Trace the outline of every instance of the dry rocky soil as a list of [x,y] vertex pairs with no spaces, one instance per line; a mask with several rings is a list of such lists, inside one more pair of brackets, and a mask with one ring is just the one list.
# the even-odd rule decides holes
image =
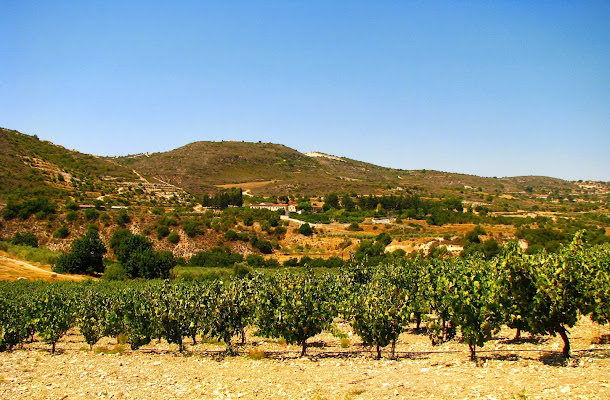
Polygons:
[[610,399],[610,344],[592,344],[593,339],[609,333],[609,329],[584,319],[570,331],[575,356],[567,362],[558,355],[562,345],[560,337],[528,337],[518,342],[510,341],[515,331],[505,328],[480,351],[478,363],[469,361],[468,347],[457,339],[434,348],[426,336],[409,332],[401,335],[397,348],[398,359],[375,359],[369,349],[362,346],[360,339],[350,331],[349,325],[339,322],[338,328],[349,335],[349,347],[341,347],[341,340],[327,332],[312,338],[307,357],[298,358],[299,349],[276,340],[257,337],[248,331],[247,344],[239,348],[240,355],[231,358],[223,355],[224,344],[209,340],[194,345],[188,340],[185,353],[178,353],[177,346],[156,341],[136,351],[118,345],[115,339],[102,339],[91,351],[76,329],[71,331],[57,344],[58,352],[50,355],[50,346],[39,341],[26,344],[23,349],[0,353],[0,399],[228,399],[232,398],[253,399],[591,399]]

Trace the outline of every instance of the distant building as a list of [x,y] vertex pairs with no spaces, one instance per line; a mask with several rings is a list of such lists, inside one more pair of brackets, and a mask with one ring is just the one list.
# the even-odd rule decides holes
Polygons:
[[382,218],[372,218],[371,222],[374,224],[389,224],[396,221],[394,218],[384,217]]
[[262,203],[254,204],[249,205],[250,208],[257,209],[266,209],[272,211],[282,211],[288,214],[288,213],[293,212],[297,212],[297,207],[298,203],[294,202],[289,202],[288,204],[282,203],[283,204],[273,203],[266,203]]

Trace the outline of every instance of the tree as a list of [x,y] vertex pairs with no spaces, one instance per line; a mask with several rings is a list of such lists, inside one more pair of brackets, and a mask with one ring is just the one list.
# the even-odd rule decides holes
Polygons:
[[374,271],[371,279],[367,282],[359,284],[344,285],[350,288],[346,303],[346,308],[355,332],[361,337],[366,344],[376,346],[377,358],[381,358],[381,349],[392,342],[391,358],[394,358],[396,340],[404,328],[410,314],[411,298],[402,279],[403,273],[394,265],[379,265]]
[[532,300],[532,309],[528,321],[532,333],[555,335],[559,334],[564,343],[563,354],[568,359],[571,355],[570,343],[566,327],[573,327],[578,320],[579,312],[588,309],[587,298],[584,294],[586,287],[586,273],[588,266],[583,263],[582,253],[584,248],[583,233],[579,232],[575,236],[571,244],[562,248],[558,254],[551,254],[544,252],[528,257],[532,267],[532,278],[536,287],[536,292]]
[[313,234],[313,230],[309,224],[307,223],[303,224],[299,227],[299,233],[305,236],[310,236]]
[[348,194],[345,194],[342,198],[341,202],[343,206],[346,211],[353,211],[355,208],[356,204]]
[[335,285],[334,278],[330,276],[318,278],[314,276],[313,271],[309,270],[303,275],[288,274],[271,276],[267,278],[260,278],[260,282],[254,283],[257,288],[256,301],[258,305],[256,309],[256,324],[261,334],[270,337],[282,337],[289,343],[302,345],[301,357],[306,354],[307,339],[318,334],[330,325],[337,312],[336,302],[332,295]]
[[104,272],[103,257],[107,251],[105,246],[100,238],[97,229],[89,229],[87,233],[82,237],[77,239],[72,243],[70,252],[66,254],[62,254],[58,259],[54,268],[54,272],[65,273],[84,273],[91,274]]
[[143,252],[147,250],[152,250],[152,243],[144,236],[133,234],[128,229],[121,229],[114,233],[111,239],[110,245],[118,261],[123,264],[127,262],[131,258],[133,254]]
[[152,243],[144,236],[134,234],[123,228],[122,230],[116,231],[111,240],[111,247],[118,261],[120,262],[129,278],[143,277],[148,279],[161,278],[169,278],[169,273],[175,264],[174,256],[168,251],[154,251]]
[[338,195],[335,193],[329,193],[325,198],[324,206],[323,207],[325,211],[332,208],[337,209],[341,208],[340,207]]

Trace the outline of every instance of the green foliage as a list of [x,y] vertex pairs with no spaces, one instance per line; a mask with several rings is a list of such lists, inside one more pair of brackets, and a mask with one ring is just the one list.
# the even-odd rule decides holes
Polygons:
[[52,352],[55,353],[56,344],[63,335],[72,327],[74,320],[74,312],[75,302],[73,297],[66,291],[64,287],[48,286],[38,293],[34,301],[36,313],[35,322],[35,326],[39,336],[44,341],[52,345]]
[[42,264],[51,265],[55,264],[57,260],[62,253],[58,252],[55,252],[43,247],[36,248],[28,246],[17,245],[11,244],[7,244],[6,251],[11,254],[17,258],[22,259],[33,262],[42,263]]
[[180,235],[175,232],[170,232],[167,237],[167,240],[169,243],[176,244],[180,241]]
[[532,254],[537,253],[544,249],[549,252],[557,252],[560,248],[560,244],[568,244],[572,236],[568,234],[558,230],[543,228],[533,229],[524,228],[517,230],[516,236],[521,239],[525,239],[529,246],[527,253]]
[[363,230],[357,222],[353,222],[348,226],[347,230],[352,231],[361,231]]
[[107,251],[105,246],[99,236],[97,230],[90,229],[84,236],[73,241],[71,248],[69,253],[61,255],[53,269],[57,273],[69,273],[76,274],[85,273],[89,274],[100,273],[104,272],[103,257]]
[[203,319],[206,321],[204,325],[204,331],[212,337],[217,337],[225,343],[227,347],[227,353],[234,354],[234,350],[232,344],[232,338],[236,335],[243,332],[245,328],[251,321],[255,307],[254,298],[254,287],[251,280],[243,279],[231,280],[225,284],[218,281],[210,285],[208,292],[208,305]]
[[15,346],[20,343],[25,333],[25,322],[22,316],[22,306],[13,299],[3,297],[4,293],[0,293],[0,351],[10,350]]
[[85,218],[89,221],[94,221],[98,219],[100,214],[99,211],[94,208],[88,208],[90,209],[85,209],[84,212]]
[[65,219],[70,222],[75,221],[78,217],[78,212],[73,210],[66,213]]
[[310,236],[313,234],[313,230],[309,224],[310,223],[303,223],[298,229],[299,233],[305,236]]
[[301,356],[305,355],[307,346],[307,339],[321,332],[329,326],[337,312],[335,300],[332,295],[336,287],[335,277],[331,276],[325,276],[317,279],[311,271],[303,275],[297,275],[287,274],[272,276],[265,280],[256,283],[257,290],[256,297],[256,321],[260,334],[270,337],[283,338],[289,343],[302,345]]
[[116,224],[120,226],[124,226],[130,223],[131,219],[125,209],[120,209],[115,218],[115,220]]
[[[265,275],[254,273],[248,263],[262,265],[262,256],[254,256],[223,271],[212,268],[198,268],[210,272],[209,280],[198,282],[167,282],[155,281],[56,283],[32,282],[0,282],[0,350],[8,350],[36,334],[43,340],[54,345],[70,328],[78,327],[91,347],[102,337],[122,334],[133,349],[161,337],[183,349],[183,338],[201,334],[224,340],[229,353],[234,353],[233,342],[246,325],[255,325],[261,335],[285,339],[287,343],[299,343],[305,355],[308,338],[331,326],[336,315],[347,319],[366,344],[377,346],[379,356],[382,348],[395,341],[409,320],[421,321],[424,315],[429,317],[426,328],[434,343],[451,339],[458,329],[462,339],[470,347],[472,359],[476,358],[476,348],[483,346],[503,323],[536,334],[559,334],[564,341],[564,354],[568,357],[570,352],[567,328],[573,325],[581,314],[590,315],[593,320],[606,325],[610,317],[610,244],[587,246],[580,232],[570,245],[564,247],[557,253],[523,254],[515,243],[510,243],[498,257],[488,260],[478,256],[465,258],[396,260],[389,258],[378,264],[362,263],[345,265],[339,260],[301,259],[302,264],[324,262],[326,266],[342,265],[339,275],[315,275],[311,269],[299,274],[276,274],[264,269]],[[120,275],[121,264],[110,264],[106,270],[105,279]],[[171,253],[153,253],[156,258],[172,260]],[[116,243],[133,234],[118,233]],[[219,249],[224,258],[232,256],[228,249]],[[152,249],[144,248],[144,256],[151,256]],[[132,253],[142,256],[137,247]],[[388,239],[377,237],[380,244]]]
[[497,284],[496,271],[492,269],[480,258],[473,257],[468,259],[457,258],[452,261],[445,270],[444,285],[445,304],[455,326],[460,328],[465,342],[469,345],[472,360],[476,360],[476,346],[482,347],[500,327],[503,321],[503,315],[500,308],[499,298],[503,295],[503,289]]
[[197,252],[189,261],[189,265],[193,266],[210,267],[216,268],[221,267],[231,267],[236,263],[243,261],[243,256],[238,253],[232,253],[228,247],[217,247],[209,250]]
[[103,280],[116,281],[122,281],[127,279],[127,274],[124,268],[120,264],[116,263],[109,263],[105,268],[103,276]]
[[257,236],[251,236],[250,241],[251,245],[260,251],[261,253],[266,254],[271,254],[273,251],[272,243],[264,239],[262,239]]
[[207,207],[212,207],[222,209],[224,209],[230,206],[242,207],[243,203],[242,188],[234,188],[229,190],[218,193],[210,197],[208,194],[205,194],[201,200],[202,206]]
[[83,336],[86,342],[91,348],[105,335],[106,315],[108,303],[105,295],[91,287],[87,287],[85,291],[81,292],[75,305],[76,310],[76,325]]
[[18,217],[21,220],[27,220],[30,216],[35,214],[39,216],[39,219],[45,218],[56,212],[56,205],[52,203],[48,198],[41,197],[31,200],[26,200],[20,203],[9,201],[2,211],[2,217],[6,220],[10,220]]
[[340,207],[338,195],[335,193],[331,193],[327,195],[326,195],[324,199],[324,209],[327,210],[332,208],[337,209],[341,208]]
[[182,229],[188,236],[192,238],[205,233],[205,229],[200,221],[194,218],[188,218],[183,220]]
[[160,225],[156,227],[157,237],[160,240],[166,237],[170,234],[170,231],[168,227],[164,225]]
[[65,204],[63,208],[68,211],[76,211],[78,210],[78,206],[74,201],[68,200]]
[[393,265],[380,265],[365,282],[357,283],[353,281],[349,288],[346,303],[346,314],[350,316],[350,320],[355,332],[361,337],[366,344],[376,346],[378,358],[382,356],[380,348],[392,343],[392,359],[394,355],[395,342],[407,323],[410,313],[410,294],[407,290],[407,286],[402,281],[402,273]]
[[111,240],[110,245],[117,259],[121,264],[129,278],[143,277],[148,279],[159,278],[168,278],[171,270],[175,264],[174,258],[171,252],[167,251],[154,251],[152,244],[146,237],[133,234],[126,229],[122,229],[115,232]]
[[68,237],[69,235],[69,230],[64,226],[62,226],[54,231],[53,233],[53,237],[55,238],[64,239]]
[[243,232],[239,233],[231,229],[230,229],[225,232],[224,237],[226,240],[233,241],[239,241],[237,240],[244,241],[248,241],[249,237],[247,233]]
[[35,248],[38,247],[38,239],[30,230],[25,232],[16,232],[11,242],[13,245],[17,245],[33,247]]

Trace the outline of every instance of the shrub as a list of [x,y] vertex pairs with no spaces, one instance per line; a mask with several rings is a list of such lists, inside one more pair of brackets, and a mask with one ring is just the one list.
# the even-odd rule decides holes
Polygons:
[[63,239],[69,236],[69,231],[64,225],[53,232],[53,237],[56,238]]
[[191,238],[204,233],[204,229],[201,222],[193,218],[188,218],[190,219],[185,219],[183,222],[183,231]]
[[12,244],[17,245],[22,245],[32,247],[38,247],[38,239],[32,232],[26,231],[28,232],[17,232],[14,236],[12,242]]
[[354,231],[361,231],[363,230],[357,222],[352,222],[347,229],[347,230]]
[[304,223],[306,224],[302,224],[299,228],[299,233],[305,236],[310,236],[313,234],[313,230],[309,224],[310,223]]
[[157,226],[156,230],[157,234],[157,238],[160,240],[166,237],[170,234],[170,231],[168,227],[164,225],[159,225],[161,226]]
[[107,266],[103,275],[103,279],[113,281],[121,281],[127,279],[127,275],[125,269],[121,265],[116,263],[112,263]]
[[85,218],[89,221],[93,221],[98,219],[99,215],[99,211],[95,210],[97,209],[90,208],[92,209],[86,209],[84,212]]
[[261,253],[266,254],[270,254],[273,252],[273,248],[271,242],[268,241],[263,239],[260,239],[256,236],[252,236],[250,240],[251,245],[259,250]]
[[105,226],[109,226],[110,220],[110,218],[107,213],[104,212],[100,214],[100,219],[99,217],[100,222],[104,223]]
[[126,210],[125,209],[121,209],[118,213],[115,219],[115,222],[120,226],[124,226],[129,223],[131,222],[131,220]]
[[27,220],[32,215],[37,214],[39,219],[41,219],[56,212],[56,206],[47,198],[36,198],[38,199],[24,201],[18,204],[10,201],[8,203],[2,211],[3,218],[7,220],[18,218],[22,220]]
[[180,241],[180,237],[176,232],[172,232],[167,236],[167,240],[169,243],[176,244]]
[[255,268],[262,268],[266,266],[265,263],[265,259],[261,256],[257,254],[251,254],[247,256],[245,260],[248,266]]
[[76,211],[69,211],[66,215],[65,219],[67,220],[65,221],[75,221],[78,217],[78,212]]

